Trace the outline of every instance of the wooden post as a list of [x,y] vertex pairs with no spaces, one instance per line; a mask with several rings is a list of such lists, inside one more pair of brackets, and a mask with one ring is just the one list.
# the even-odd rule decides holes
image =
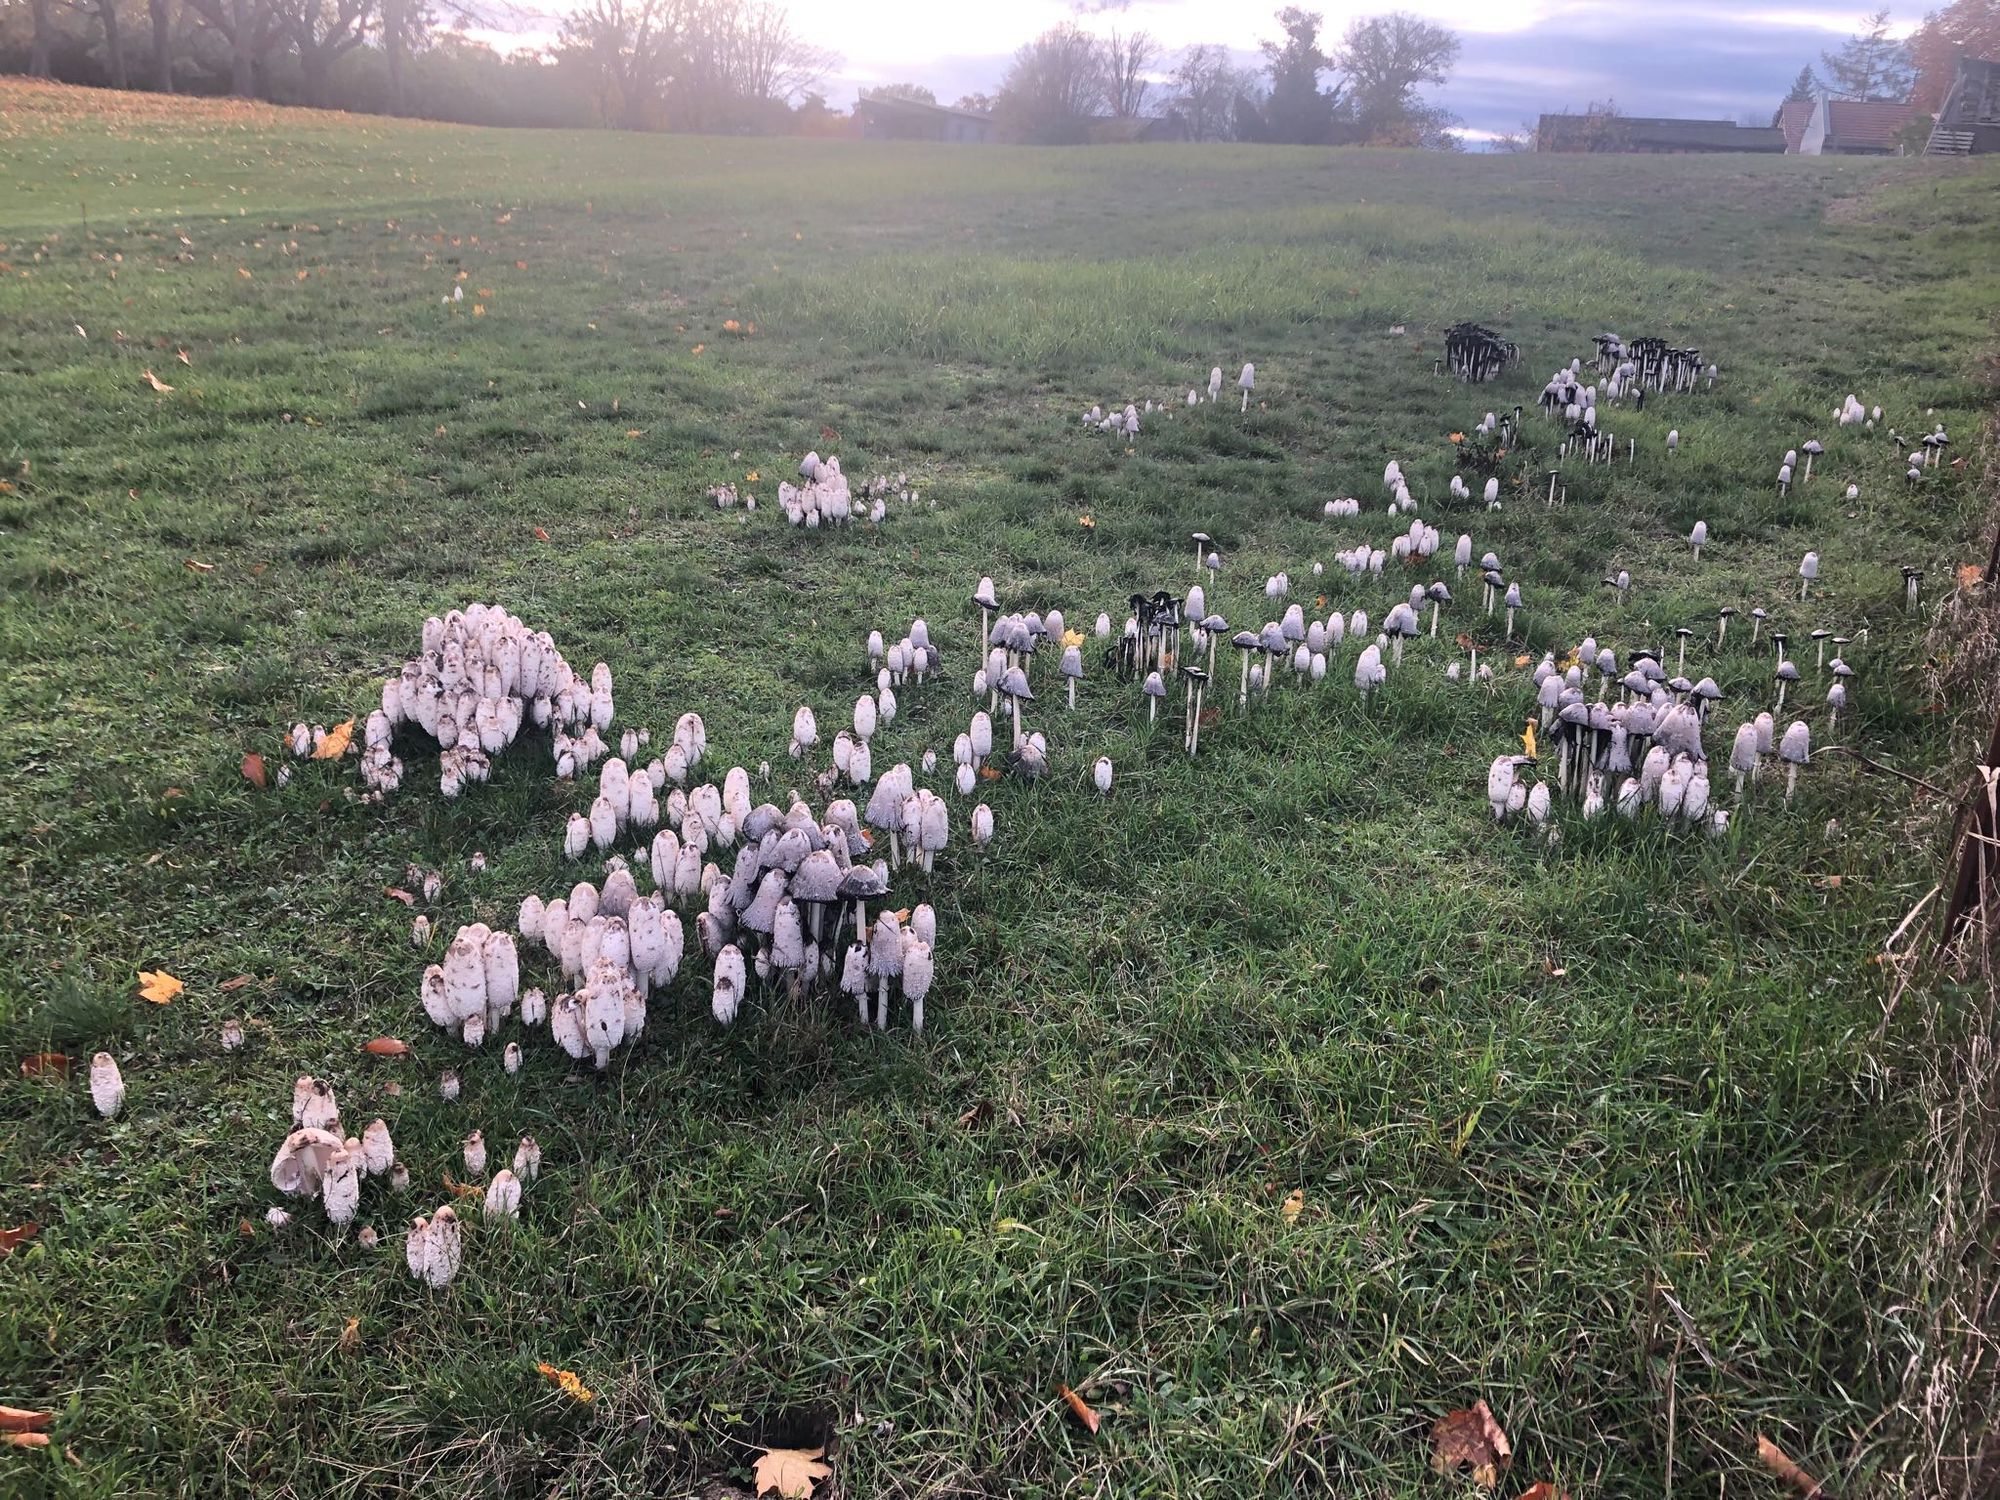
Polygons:
[[[1993,856],[1989,851],[2000,848],[2000,819],[1996,819],[1995,791],[1983,773],[1974,785],[1969,812],[1962,806],[1954,830],[1954,844],[1959,864],[1939,944],[1940,954],[1960,935],[1984,900],[1984,893],[1994,874]],[[2000,768],[2000,719],[1997,719],[1980,769]]]

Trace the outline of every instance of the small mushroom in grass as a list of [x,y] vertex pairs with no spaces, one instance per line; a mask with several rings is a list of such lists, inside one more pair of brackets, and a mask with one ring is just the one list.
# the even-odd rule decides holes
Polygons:
[[1034,695],[1022,667],[1014,666],[1007,669],[999,684],[998,692],[1010,701],[1013,732],[1013,748],[1018,752],[1022,741],[1021,718],[1021,705],[1023,701],[1033,701]]
[[1670,458],[1676,454],[1680,443],[1680,435],[1677,428],[1668,433],[1666,440],[1666,447]]
[[406,1243],[406,1262],[412,1275],[434,1289],[441,1289],[454,1279],[460,1267],[462,1254],[461,1228],[452,1207],[443,1206],[429,1220],[420,1215],[414,1219]]
[[1219,402],[1219,395],[1223,380],[1223,373],[1220,365],[1211,368],[1208,384],[1209,399],[1211,403]]
[[504,1071],[510,1075],[518,1073],[522,1060],[522,1053],[518,1042],[510,1040],[503,1050],[502,1058]]
[[971,833],[976,848],[983,850],[990,844],[994,834],[994,818],[990,807],[982,803],[974,807],[971,819]]
[[1845,497],[1847,501],[1852,502],[1859,500],[1860,492],[1858,484],[1851,483],[1847,486]]
[[1750,612],[1752,620],[1752,636],[1751,643],[1754,647],[1758,642],[1762,627],[1769,613],[1761,607],[1753,607]]
[[322,1203],[330,1223],[342,1228],[353,1220],[359,1208],[361,1164],[357,1154],[342,1147],[330,1152],[321,1184]]
[[911,1007],[911,1024],[914,1032],[922,1033],[924,1021],[924,1002],[932,982],[934,969],[932,945],[911,932],[905,932],[903,942],[901,988]]
[[1724,643],[1729,622],[1738,612],[1734,607],[1726,605],[1717,610],[1718,626],[1716,645],[1719,650]]
[[1783,714],[1786,690],[1789,684],[1800,680],[1800,675],[1795,665],[1789,660],[1781,660],[1775,672],[1778,692],[1774,713]]
[[717,1023],[727,1026],[733,1023],[746,992],[747,974],[742,953],[733,943],[722,947],[715,960],[711,1006],[712,1014]]
[[379,1235],[372,1225],[364,1224],[357,1234],[357,1243],[361,1249],[371,1251],[376,1249],[379,1244]]
[[1523,599],[1519,583],[1515,582],[1507,585],[1504,602],[1507,613],[1506,622],[1506,630],[1510,637],[1514,631],[1516,612],[1523,607]]
[[1067,681],[1067,702],[1070,709],[1075,710],[1077,683],[1083,675],[1081,647],[1074,645],[1064,647],[1060,662],[1060,673]]
[[269,1175],[273,1186],[282,1193],[302,1197],[318,1196],[328,1167],[334,1154],[346,1149],[340,1137],[329,1130],[300,1127],[286,1136],[272,1162]]
[[453,1069],[445,1069],[440,1076],[438,1085],[440,1096],[445,1102],[455,1102],[460,1096],[461,1087],[458,1073]]
[[1156,723],[1159,703],[1166,695],[1167,690],[1161,673],[1157,671],[1148,673],[1141,690],[1148,700],[1148,724],[1151,728]]
[[125,1086],[116,1062],[109,1052],[99,1051],[93,1057],[90,1072],[89,1085],[93,1104],[101,1116],[108,1119],[117,1115],[125,1099]]
[[[1442,603],[1451,602],[1452,597],[1447,585],[1440,580],[1432,583],[1425,592],[1431,606],[1430,637],[1435,638],[1437,634]],[[1509,633],[1512,629],[1512,611],[1515,606],[1509,606]]]
[[890,980],[901,976],[903,955],[903,934],[899,920],[894,910],[884,910],[878,915],[869,935],[868,956],[868,973],[877,983],[877,1005],[875,1021],[877,1029],[887,1029]]
[[1799,767],[1808,764],[1810,755],[1810,730],[1804,721],[1795,721],[1786,728],[1779,745],[1778,755],[1787,765],[1785,801],[1788,806],[1794,794]]
[[1814,641],[1816,650],[1816,671],[1823,674],[1826,666],[1825,653],[1825,643],[1832,635],[1831,630],[1823,627],[1816,627],[1810,633],[1810,638]]
[[1839,712],[1847,705],[1847,689],[1845,683],[1837,680],[1827,689],[1826,702],[1829,710],[1828,733],[1832,734],[1836,729]]
[[1699,563],[1702,550],[1709,540],[1709,530],[1705,520],[1698,520],[1693,526],[1689,538],[1694,560]]
[[244,1044],[245,1036],[241,1022],[236,1018],[232,1017],[225,1020],[220,1030],[219,1041],[224,1052],[232,1052],[240,1049]]
[[541,1148],[533,1135],[523,1135],[512,1160],[512,1170],[515,1176],[525,1182],[533,1182],[538,1177],[542,1158]]
[[1804,554],[1799,567],[1799,575],[1801,579],[1800,599],[1806,600],[1811,582],[1819,577],[1819,558],[1817,552],[1809,551]]
[[465,1170],[472,1177],[484,1177],[487,1165],[487,1154],[482,1132],[476,1129],[464,1139],[462,1151]]
[[484,1218],[508,1222],[518,1219],[522,1190],[521,1184],[515,1173],[504,1168],[496,1173],[485,1194],[483,1209]]
[[1247,413],[1248,400],[1255,387],[1255,368],[1253,363],[1246,362],[1243,366],[1238,381],[1239,388],[1242,394],[1242,412]]
[[1923,577],[1923,570],[1906,565],[1900,568],[1904,583],[1905,608],[1912,611],[1918,608],[1921,581]]
[[1746,777],[1755,777],[1759,763],[1759,737],[1756,722],[1745,722],[1739,726],[1733,739],[1730,757],[1730,768],[1734,776],[1736,797],[1740,805],[1743,797]]
[[1774,629],[1770,638],[1774,645],[1775,660],[1779,663],[1783,663],[1787,657],[1786,647],[1789,640],[1789,634],[1781,630]]
[[816,718],[810,706],[802,705],[795,711],[790,746],[790,752],[793,758],[800,758],[818,742],[818,732]]
[[1823,444],[1816,440],[1809,440],[1801,446],[1805,457],[1801,483],[1807,483],[1811,479],[1814,460],[1824,452]]

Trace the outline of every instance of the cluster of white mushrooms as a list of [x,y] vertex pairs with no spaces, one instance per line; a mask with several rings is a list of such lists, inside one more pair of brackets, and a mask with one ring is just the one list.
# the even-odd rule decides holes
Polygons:
[[[587,681],[572,670],[546,632],[535,632],[502,607],[478,604],[424,621],[421,653],[383,684],[379,707],[367,717],[361,770],[371,792],[378,796],[400,785],[404,767],[391,748],[396,730],[413,723],[440,747],[440,789],[447,798],[458,796],[467,783],[487,780],[492,758],[505,751],[528,725],[562,731],[581,725],[586,747],[611,724],[613,703],[609,668],[598,662]],[[571,741],[559,732],[554,743],[559,764]]]
[[905,502],[915,502],[920,496],[908,487],[906,474],[874,476],[864,482],[859,497],[853,493],[836,456],[822,457],[810,451],[798,467],[802,485],[781,481],[778,488],[779,503],[788,521],[794,526],[815,530],[825,526],[845,526],[860,517],[878,525],[886,518],[888,500],[892,495]]
[[[362,1182],[371,1177],[382,1177],[396,1193],[408,1188],[408,1171],[396,1157],[388,1127],[380,1117],[370,1122],[358,1138],[343,1135],[335,1092],[330,1084],[308,1075],[295,1081],[292,1100],[292,1129],[285,1137],[271,1163],[269,1175],[273,1186],[288,1197],[321,1200],[329,1223],[344,1229],[359,1212]],[[281,1227],[289,1218],[283,1208],[272,1208],[266,1216],[273,1225]],[[371,1248],[375,1241],[374,1230],[363,1227],[363,1244]]]

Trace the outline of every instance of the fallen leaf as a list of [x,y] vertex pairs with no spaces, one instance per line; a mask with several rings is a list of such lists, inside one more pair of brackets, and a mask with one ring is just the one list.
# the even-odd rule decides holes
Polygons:
[[407,906],[413,906],[416,898],[411,892],[398,887],[384,887],[384,894],[391,898],[396,900]]
[[39,1232],[40,1224],[31,1221],[12,1228],[0,1229],[0,1254],[9,1254],[20,1245],[33,1238]]
[[169,1003],[185,989],[184,982],[165,971],[139,971],[139,997],[152,1004],[161,1005]]
[[243,777],[260,790],[268,788],[268,777],[263,757],[255,751],[244,754],[241,761],[241,770]]
[[691,353],[694,355],[699,355],[703,353],[706,345],[698,343],[692,348]]
[[38,1432],[46,1430],[52,1422],[52,1414],[0,1405],[0,1432]]
[[830,1477],[832,1468],[820,1460],[824,1452],[822,1445],[812,1450],[770,1449],[756,1460],[754,1470],[756,1497],[773,1491],[783,1500],[806,1500],[818,1481]]
[[360,1342],[358,1327],[358,1317],[351,1316],[346,1319],[338,1341],[339,1350],[345,1354],[352,1354],[358,1349]]
[[42,1052],[23,1058],[20,1064],[20,1071],[23,1077],[33,1077],[51,1074],[59,1076],[68,1074],[71,1062],[67,1055],[59,1052]]
[[143,371],[143,377],[156,393],[172,393],[176,387],[165,383],[156,376],[150,368]]
[[396,1037],[378,1036],[364,1044],[363,1050],[370,1055],[381,1057],[399,1057],[407,1055],[410,1051],[409,1045]]
[[537,540],[546,542],[550,540],[549,533],[542,527],[538,525],[533,529],[533,533]]
[[1967,591],[1975,589],[1983,578],[1984,570],[1983,565],[1973,564],[1959,566],[1957,572],[1958,582],[1961,589]]
[[198,573],[208,573],[215,571],[215,565],[203,562],[191,557],[184,560],[184,567]]
[[1474,1481],[1487,1490],[1497,1488],[1500,1476],[1512,1463],[1511,1445],[1483,1399],[1473,1409],[1452,1411],[1434,1424],[1432,1435],[1434,1451],[1430,1467],[1441,1476],[1450,1476],[1463,1467],[1469,1467]]
[[1057,1393],[1065,1402],[1080,1424],[1090,1433],[1096,1434],[1100,1427],[1100,1418],[1097,1412],[1077,1393],[1066,1385],[1058,1385]]
[[990,781],[998,781],[1002,774],[999,769],[989,766],[982,767],[979,774],[982,779]]
[[595,1395],[572,1371],[557,1368],[545,1362],[538,1362],[537,1370],[553,1383],[567,1396],[580,1404],[589,1404],[594,1401]]
[[1773,1476],[1796,1491],[1807,1500],[1825,1495],[1822,1486],[1766,1436],[1760,1433],[1757,1440],[1758,1458]]
[[315,760],[326,760],[337,759],[346,752],[351,741],[355,723],[354,717],[330,729],[310,757]]
[[180,349],[177,353],[177,359],[184,365],[191,367],[191,359],[189,353],[186,349]]
[[1549,1481],[1538,1481],[1522,1493],[1518,1500],[1570,1500],[1569,1492],[1556,1489]]
[[1282,1205],[1282,1212],[1287,1224],[1296,1223],[1303,1209],[1305,1197],[1302,1189],[1295,1189],[1287,1195]]
[[1516,655],[1514,662],[1515,668],[1526,668],[1530,663],[1530,657],[1526,654]]
[[38,1432],[0,1432],[0,1442],[10,1447],[39,1449],[49,1447],[51,1440],[47,1434]]
[[255,1238],[255,1227],[249,1217],[239,1217],[238,1232],[240,1238],[247,1239]]
[[634,428],[626,430],[625,435],[628,440],[635,440],[643,435],[643,429]]
[[248,974],[240,974],[218,985],[219,992],[232,992],[245,987],[253,982],[252,976]]

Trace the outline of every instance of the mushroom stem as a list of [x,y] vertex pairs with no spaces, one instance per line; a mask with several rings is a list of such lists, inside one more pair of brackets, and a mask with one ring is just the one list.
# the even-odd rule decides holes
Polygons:
[[1778,691],[1775,714],[1779,717],[1783,715],[1786,684],[1785,680],[1781,678],[1778,684]]
[[1739,808],[1742,803],[1744,795],[1745,783],[1744,773],[1740,771],[1735,771],[1734,775],[1736,798]]
[[1678,640],[1677,667],[1677,675],[1684,675],[1686,643],[1686,636],[1681,636]]
[[1201,713],[1205,690],[1205,683],[1199,683],[1196,688],[1193,720],[1190,728],[1189,753],[1193,757],[1198,751],[1199,732],[1201,725]]
[[1785,802],[1788,806],[1794,794],[1798,769],[1797,762],[1788,763],[1787,770],[1787,779],[1785,797]]
[[1514,631],[1515,615],[1516,611],[1513,607],[1509,607],[1507,611],[1506,629],[1509,637],[1511,637]]
[[981,604],[981,640],[980,661],[984,661],[990,648],[990,612],[988,606]]
[[1802,578],[1800,598],[1803,602],[1807,597],[1810,583],[1809,579]]
[[1156,724],[1158,699],[1148,696],[1149,714],[1149,729]]
[[1434,600],[1429,633],[1431,637],[1435,638],[1438,632],[1439,619],[1441,608],[1441,601]]
[[1076,703],[1076,679],[1072,676],[1068,681],[1067,697],[1069,709],[1074,710]]
[[1248,695],[1249,652],[1246,650],[1241,652],[1242,659],[1240,676],[1238,706],[1240,710],[1247,708]]
[[1022,737],[1020,721],[1020,697],[1012,697],[1013,749],[1018,752],[1022,742]]
[[900,850],[899,833],[897,829],[892,827],[889,831],[891,854],[891,870],[900,869]]
[[878,977],[878,989],[875,1025],[878,1030],[887,1030],[888,1021],[890,978],[885,974]]

